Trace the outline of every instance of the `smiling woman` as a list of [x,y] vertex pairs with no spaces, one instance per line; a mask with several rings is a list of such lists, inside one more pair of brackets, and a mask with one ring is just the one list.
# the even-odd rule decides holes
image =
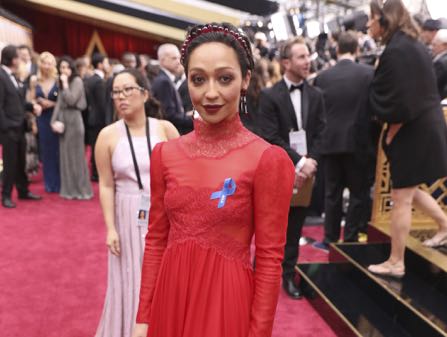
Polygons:
[[[152,207],[150,213],[149,233],[146,238],[139,307],[134,337],[193,337],[202,336],[225,337],[270,337],[279,290],[283,249],[285,241],[287,217],[294,177],[294,168],[285,151],[264,141],[243,127],[238,115],[241,98],[247,89],[253,64],[250,46],[245,35],[229,24],[209,24],[192,27],[182,47],[182,61],[187,73],[189,91],[194,106],[200,117],[194,121],[194,131],[173,141],[155,147],[152,158],[151,175]],[[250,246],[254,233],[256,249],[256,270],[253,271],[250,260]]]
[[[250,76],[249,70],[243,78],[237,57],[232,48],[221,43],[215,42],[211,42],[200,46],[191,52],[188,77],[188,84],[191,100],[193,105],[203,120],[209,123],[216,123],[224,120],[233,118],[238,112],[239,104],[241,93],[246,91],[248,87]],[[212,59],[207,55],[215,55]]]

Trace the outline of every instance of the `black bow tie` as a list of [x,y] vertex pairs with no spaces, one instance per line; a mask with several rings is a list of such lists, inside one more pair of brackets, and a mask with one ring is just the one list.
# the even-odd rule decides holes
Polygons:
[[301,92],[303,89],[303,83],[300,84],[296,85],[294,85],[292,84],[289,89],[289,91],[290,93],[297,89],[299,89]]

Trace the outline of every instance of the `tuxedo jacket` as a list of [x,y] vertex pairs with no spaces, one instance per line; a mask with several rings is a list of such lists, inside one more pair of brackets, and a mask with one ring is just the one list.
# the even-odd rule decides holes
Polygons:
[[368,107],[370,85],[374,75],[374,68],[370,66],[356,63],[350,60],[340,60],[335,66],[324,71],[315,79],[314,84],[322,90],[326,109],[326,123],[322,139],[321,152],[324,154],[331,154],[352,153],[364,150],[371,147],[370,134],[370,127],[371,119]]
[[434,64],[435,74],[436,74],[438,90],[441,97],[441,99],[443,99],[447,98],[447,53],[446,53],[440,57]]
[[166,73],[161,69],[159,73],[152,83],[152,91],[156,99],[160,102],[163,109],[165,119],[166,119],[173,123],[181,135],[192,131],[193,127],[193,123],[192,118],[186,116],[183,109],[183,105],[178,92],[174,85]]
[[[295,166],[302,157],[290,147],[289,132],[298,130],[297,120],[290,94],[284,79],[283,79],[270,88],[262,89],[259,99],[257,122],[259,131],[262,137],[272,144],[277,145],[285,149]],[[308,153],[308,156],[318,160],[320,155],[321,137],[325,124],[325,110],[323,96],[320,90],[311,86],[305,80],[301,96],[301,111],[303,128],[306,132]]]
[[32,111],[32,104],[25,101],[25,92],[23,87],[16,88],[7,72],[0,66],[0,130],[5,131],[9,129],[23,129],[25,118],[25,110]]
[[106,85],[105,81],[97,74],[93,74],[93,75],[85,79],[84,82],[85,89],[87,101],[87,107],[86,126],[91,128],[92,127],[105,127],[105,117],[107,108],[106,97],[107,94],[106,89]]

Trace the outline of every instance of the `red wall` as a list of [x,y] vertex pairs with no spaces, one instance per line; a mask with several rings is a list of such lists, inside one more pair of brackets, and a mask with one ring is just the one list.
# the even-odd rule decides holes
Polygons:
[[128,51],[146,54],[152,57],[156,58],[156,50],[160,42],[102,28],[97,26],[66,18],[57,16],[22,6],[10,3],[2,5],[8,10],[30,23],[33,27],[33,41],[34,49],[38,52],[49,51],[57,56],[69,55],[75,58],[84,55],[94,31],[96,29],[100,37],[109,58],[119,58],[124,51]]

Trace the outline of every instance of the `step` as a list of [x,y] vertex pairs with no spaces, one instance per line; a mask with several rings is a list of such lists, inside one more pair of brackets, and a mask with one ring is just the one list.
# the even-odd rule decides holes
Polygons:
[[[422,242],[428,238],[432,237],[435,233],[437,229],[429,228],[424,229],[420,228],[413,228],[410,232],[410,234],[407,239],[406,248],[416,253],[433,264],[440,268],[445,272],[447,272],[447,246],[436,248],[430,248],[423,246]],[[373,224],[368,225],[368,243],[381,243],[390,242],[390,238],[389,234],[390,230],[389,226],[376,226]]]
[[302,287],[309,301],[339,337],[363,336],[386,337],[417,337],[428,336],[432,337],[443,336],[435,331],[423,321],[417,317],[413,317],[403,305],[382,290],[380,286],[374,287],[375,283],[352,264],[340,262],[341,263],[324,263],[300,264],[298,268],[301,278]]
[[440,331],[447,335],[447,273],[438,266],[409,249],[406,250],[405,260],[406,262],[406,275],[400,280],[382,277],[371,274],[366,269],[368,265],[384,261],[389,256],[390,248],[390,243],[376,243],[372,244],[337,244],[333,246],[329,257],[330,261],[345,261],[353,264],[398,300],[408,307],[417,315]]

